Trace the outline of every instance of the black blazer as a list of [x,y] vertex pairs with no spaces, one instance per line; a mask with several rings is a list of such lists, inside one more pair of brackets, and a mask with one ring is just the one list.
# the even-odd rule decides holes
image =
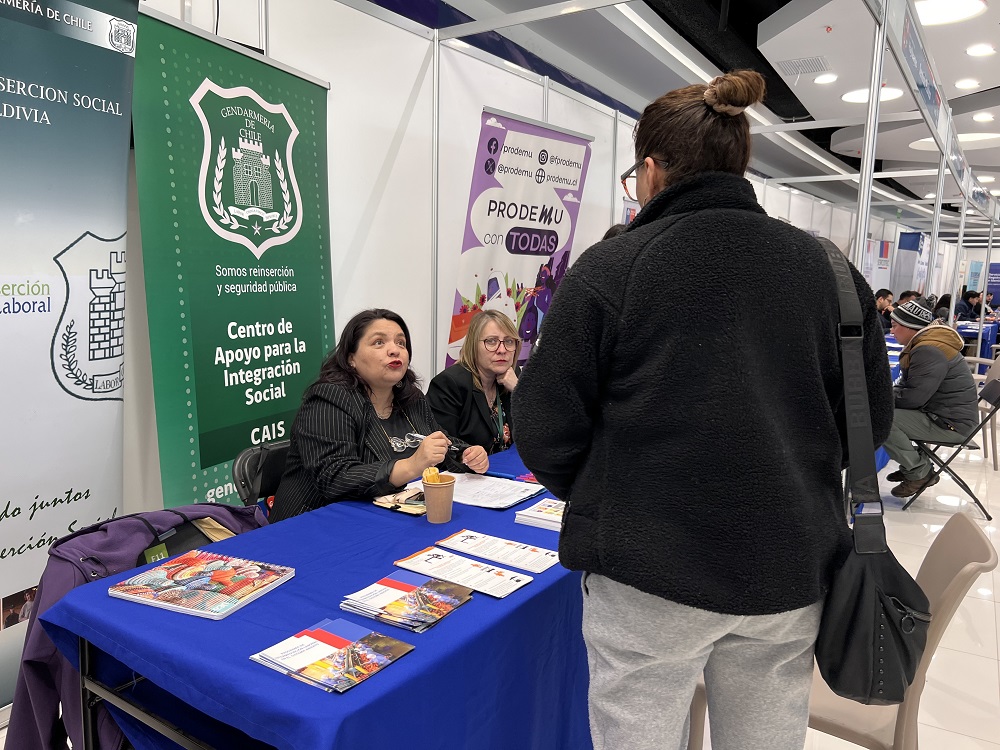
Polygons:
[[[399,455],[393,451],[377,420],[377,416],[371,402],[356,391],[328,383],[316,383],[307,390],[291,430],[290,446],[284,473],[268,521],[275,522],[340,500],[370,498],[398,491],[399,487],[392,485],[389,477]],[[425,398],[421,397],[403,410],[418,432],[429,434],[440,429]],[[453,472],[466,472],[465,466],[450,453],[440,467]],[[459,440],[451,439],[459,448],[458,457],[468,446]]]
[[[494,442],[499,430],[483,391],[475,388],[472,373],[460,364],[455,364],[441,372],[433,378],[428,387],[427,398],[434,416],[447,434],[456,436],[469,444],[480,445],[490,454],[506,448],[502,442]],[[504,415],[504,421],[513,436],[513,425],[511,413],[511,394],[498,384],[497,388]]]

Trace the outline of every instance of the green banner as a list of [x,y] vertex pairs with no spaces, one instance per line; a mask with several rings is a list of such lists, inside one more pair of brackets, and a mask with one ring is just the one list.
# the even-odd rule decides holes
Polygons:
[[334,334],[329,241],[326,136],[326,88],[196,34],[146,16],[140,16],[134,108],[136,162],[156,413],[164,502],[167,507],[204,501],[240,504],[229,473],[233,458],[252,444],[287,438],[304,389],[313,381]]

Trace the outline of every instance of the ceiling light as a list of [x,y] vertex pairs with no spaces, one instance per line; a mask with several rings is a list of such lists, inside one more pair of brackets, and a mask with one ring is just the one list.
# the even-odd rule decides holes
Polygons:
[[986,43],[978,43],[980,44],[975,44],[967,48],[966,53],[971,56],[978,57],[983,57],[995,54],[996,50],[993,45]]
[[960,22],[976,16],[984,12],[987,6],[985,0],[917,0],[916,7],[920,21],[923,26],[938,25]]
[[964,90],[974,89],[980,87],[980,82],[975,79],[967,78],[958,80],[955,84],[956,88]]
[[783,185],[779,185],[779,190],[784,191],[789,191],[789,189],[787,186]]
[[937,196],[936,195],[935,193],[929,193],[924,196],[925,199],[933,199]]
[[838,80],[838,75],[831,73],[826,73],[818,76],[814,79],[814,83],[822,85],[832,83]]
[[829,203],[830,202],[826,200],[822,200],[820,201],[821,205],[828,205]]
[[993,176],[987,175],[985,176],[978,176],[978,181],[983,184],[994,183],[996,178]]
[[[962,133],[958,135],[958,139],[963,145],[963,150],[974,150],[994,147],[996,145],[995,141],[1000,140],[1000,133],[990,132],[974,132],[972,133]],[[929,137],[909,143],[909,147],[914,150],[923,151],[938,151],[938,147],[934,139]]]
[[792,189],[790,192],[794,195],[799,195],[800,193],[800,191],[796,189]]
[[[850,103],[866,103],[868,99],[869,89],[859,89],[848,92],[841,97],[843,101]],[[899,98],[903,95],[903,91],[898,88],[883,86],[880,92],[880,101],[887,101]]]
[[990,189],[990,194],[994,196],[1000,196],[1000,189],[992,189],[991,191]]
[[992,122],[994,119],[994,115],[989,112],[981,112],[973,115],[973,120],[977,122]]

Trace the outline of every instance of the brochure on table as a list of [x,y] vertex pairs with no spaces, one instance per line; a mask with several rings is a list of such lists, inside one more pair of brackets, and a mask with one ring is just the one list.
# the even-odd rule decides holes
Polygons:
[[347,595],[340,605],[341,609],[417,632],[423,632],[472,598],[472,589],[464,586],[403,570],[396,570],[364,589]]
[[516,512],[514,522],[559,532],[561,528],[565,506],[565,502],[549,497],[541,500],[533,506]]
[[537,573],[541,573],[558,563],[558,555],[555,551],[476,532],[464,529],[436,543],[440,546],[498,563]]
[[408,570],[455,583],[498,598],[505,597],[533,580],[531,576],[507,570],[463,557],[435,547],[429,547],[410,556],[396,561],[395,565]]
[[[496,509],[505,509],[544,492],[544,488],[538,485],[498,477],[474,474],[455,474],[454,502],[473,506]],[[407,484],[406,489],[422,488],[421,479]]]

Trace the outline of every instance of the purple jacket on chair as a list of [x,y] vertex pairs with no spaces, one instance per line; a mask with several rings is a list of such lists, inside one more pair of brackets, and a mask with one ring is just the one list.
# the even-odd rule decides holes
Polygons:
[[[7,747],[19,750],[50,750],[67,747],[67,735],[75,748],[83,748],[79,673],[57,649],[38,621],[38,617],[75,586],[134,568],[139,555],[153,544],[156,536],[189,520],[209,517],[236,534],[255,529],[268,524],[258,506],[235,507],[207,503],[125,516],[93,525],[55,542],[49,549],[49,559],[39,583],[27,631],[7,734]],[[104,750],[119,750],[125,737],[103,705],[98,709],[97,722],[99,747]]]

